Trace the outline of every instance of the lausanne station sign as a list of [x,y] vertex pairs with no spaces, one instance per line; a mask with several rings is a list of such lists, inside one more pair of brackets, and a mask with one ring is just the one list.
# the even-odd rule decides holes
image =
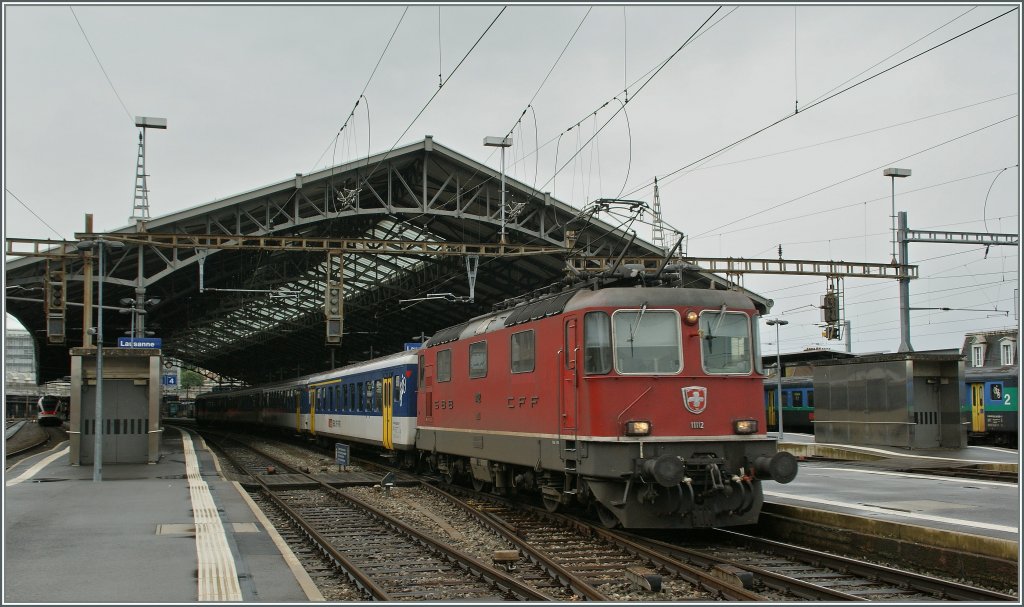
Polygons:
[[158,349],[162,348],[162,338],[139,338],[119,337],[117,347],[120,348],[131,348]]

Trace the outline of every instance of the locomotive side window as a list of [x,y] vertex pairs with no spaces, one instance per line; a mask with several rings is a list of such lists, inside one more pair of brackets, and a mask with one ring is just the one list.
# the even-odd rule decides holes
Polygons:
[[613,315],[615,350],[615,368],[622,374],[675,374],[681,372],[681,332],[679,315],[673,310],[649,310],[642,308],[638,310],[618,310]]
[[511,373],[522,373],[533,372],[535,368],[535,339],[533,330],[511,334]]
[[424,357],[422,354],[418,356],[418,367],[419,371],[418,376],[418,389],[422,390],[424,387],[424,379],[425,375],[424,370],[425,368]]
[[487,376],[487,342],[483,341],[469,344],[469,378],[479,378]]
[[584,371],[586,375],[608,373],[612,367],[611,323],[608,314],[604,312],[590,312],[585,315],[584,324]]
[[438,351],[436,359],[436,376],[438,382],[447,382],[451,380],[451,355],[452,353],[450,349]]
[[700,314],[700,329],[704,370],[710,374],[746,374],[751,372],[751,347],[749,318],[744,314],[736,312],[721,312],[705,311]]

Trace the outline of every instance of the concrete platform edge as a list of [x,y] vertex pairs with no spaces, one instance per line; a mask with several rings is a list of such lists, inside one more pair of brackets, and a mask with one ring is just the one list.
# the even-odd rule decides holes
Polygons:
[[913,525],[909,525],[784,504],[765,503],[762,512],[768,515],[777,515],[877,536],[938,548],[953,550],[976,555],[1018,562],[1019,546],[1017,542],[963,533],[959,533]]
[[231,482],[273,541],[308,600],[314,602],[322,602],[326,600],[286,542],[277,531],[272,522],[268,519],[242,486],[236,481]]

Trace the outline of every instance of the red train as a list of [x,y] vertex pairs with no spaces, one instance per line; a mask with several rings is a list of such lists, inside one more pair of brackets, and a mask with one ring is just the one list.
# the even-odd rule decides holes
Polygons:
[[796,476],[796,459],[767,437],[755,306],[747,297],[732,291],[655,287],[647,288],[577,288],[534,299],[438,332],[417,352],[401,353],[267,386],[202,395],[195,403],[198,422],[273,427],[314,437],[319,443],[352,442],[382,450],[405,466],[425,465],[453,482],[465,482],[503,494],[538,493],[550,510],[573,504],[594,510],[606,525],[633,528],[690,528],[751,524],[757,520],[763,501],[761,481],[789,482]]
[[539,491],[549,510],[574,503],[593,508],[606,525],[634,528],[692,528],[756,523],[763,500],[761,481],[769,478],[785,484],[795,478],[797,466],[792,454],[777,451],[777,440],[766,435],[757,329],[757,311],[750,299],[733,291],[657,288],[574,289],[477,318],[435,334],[419,353],[416,447],[432,468],[452,480],[471,480],[479,489],[488,486],[500,493]]

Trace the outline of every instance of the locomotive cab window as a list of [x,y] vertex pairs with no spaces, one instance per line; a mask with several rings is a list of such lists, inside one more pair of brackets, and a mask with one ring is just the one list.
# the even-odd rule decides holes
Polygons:
[[605,374],[611,371],[612,365],[612,354],[611,323],[609,315],[604,312],[590,312],[585,315],[584,322],[584,371],[586,375]]
[[437,351],[436,360],[436,375],[438,383],[451,381],[451,355],[452,353],[450,349]]
[[701,347],[704,371],[710,374],[749,374],[752,368],[751,362],[752,357],[749,320],[746,314],[737,312],[722,312],[706,311],[701,313],[699,322],[701,339]]
[[638,310],[618,310],[612,315],[614,335],[614,358],[616,371],[625,374],[678,374],[681,370],[681,331],[679,314],[673,310],[651,310],[643,307]]
[[469,378],[479,378],[486,377],[487,373],[487,342],[483,341],[469,344]]
[[511,334],[511,373],[524,373],[533,372],[535,368],[535,339],[533,330]]

